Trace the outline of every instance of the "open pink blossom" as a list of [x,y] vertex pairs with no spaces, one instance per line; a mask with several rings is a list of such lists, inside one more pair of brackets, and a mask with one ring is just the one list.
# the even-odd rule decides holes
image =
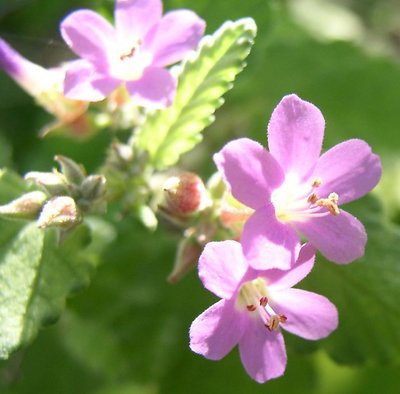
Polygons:
[[[310,272],[314,264],[315,250],[310,244],[306,244],[301,248],[296,261],[290,270],[269,269],[257,271],[250,267],[242,251],[240,243],[230,240],[221,242],[212,242],[207,244],[199,260],[199,275],[205,287],[221,299],[196,318],[190,327],[190,349],[212,360],[219,360],[228,354],[238,343],[241,360],[248,374],[259,383],[281,376],[285,370],[287,358],[284,341],[280,328],[298,336],[311,340],[324,338],[337,328],[338,316],[335,306],[323,296],[303,290],[291,288]],[[266,267],[272,260],[263,261]],[[286,259],[285,254],[280,259]]]
[[73,51],[81,57],[68,70],[64,84],[64,92],[67,97],[90,101],[101,101],[124,82],[132,99],[139,105],[154,108],[164,108],[172,103],[176,89],[176,79],[165,67],[183,59],[185,55],[196,47],[204,32],[205,22],[190,10],[176,10],[162,16],[162,0],[116,0],[115,13],[115,29],[109,22],[96,12],[84,9],[73,12],[61,22],[61,34]]
[[[381,165],[379,157],[371,152],[370,146],[362,140],[354,139],[340,143],[320,156],[325,124],[324,119],[318,108],[294,95],[290,95],[283,98],[274,111],[268,126],[269,152],[253,140],[242,138],[230,142],[218,153],[214,157],[216,164],[237,200],[255,210],[244,226],[241,240],[246,257],[250,259],[261,254],[268,256],[285,253],[288,258],[283,261],[288,264],[279,268],[288,268],[293,263],[300,244],[299,233],[310,241],[326,258],[337,263],[348,263],[363,256],[367,237],[364,227],[354,216],[339,208],[339,204],[344,204],[359,198],[369,192],[379,181],[381,174]],[[253,263],[254,268],[263,268],[257,264],[263,261],[257,258]]]

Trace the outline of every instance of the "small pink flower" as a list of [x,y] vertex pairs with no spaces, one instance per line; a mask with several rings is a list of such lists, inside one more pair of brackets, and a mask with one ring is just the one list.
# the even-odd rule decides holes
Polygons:
[[[320,157],[325,122],[321,112],[312,104],[302,100],[294,94],[283,98],[272,114],[268,127],[269,152],[258,143],[247,138],[243,138],[230,142],[214,157],[216,164],[236,199],[256,211],[244,225],[241,241],[246,257],[250,259],[261,254],[277,262],[272,256],[285,253],[287,258],[283,260],[287,265],[279,267],[284,269],[293,264],[300,244],[299,233],[304,236],[328,259],[338,263],[348,263],[362,256],[364,252],[367,236],[363,225],[353,216],[339,208],[339,204],[344,204],[359,198],[369,192],[379,181],[381,174],[381,165],[379,157],[371,152],[369,145],[362,140],[354,139],[343,142],[330,149]],[[253,266],[260,269],[256,262],[262,263],[262,259],[256,259]]]
[[61,34],[72,50],[82,58],[74,63],[68,70],[64,85],[64,89],[66,97],[90,101],[101,101],[119,86],[124,83],[132,99],[139,105],[155,108],[164,108],[172,103],[176,89],[176,80],[165,67],[181,60],[187,53],[195,48],[204,32],[205,22],[190,10],[179,10],[168,13],[162,17],[162,0],[117,0],[115,10],[115,28],[99,14],[90,10],[78,10],[67,16],[61,24]]
[[63,124],[72,124],[79,119],[83,119],[82,115],[86,112],[87,104],[81,101],[73,100],[65,98],[62,92],[62,86],[65,75],[65,71],[63,66],[47,69],[30,61],[22,56],[5,42],[4,40],[0,38],[0,69],[3,69],[12,78],[46,110],[57,118]]
[[[199,276],[207,289],[222,299],[213,305],[195,319],[190,328],[190,346],[192,350],[211,360],[219,360],[228,354],[234,346],[238,343],[241,361],[248,374],[259,383],[281,376],[285,370],[287,357],[283,337],[280,328],[306,339],[313,340],[324,338],[337,328],[338,316],[335,306],[325,297],[311,292],[291,288],[310,272],[314,264],[315,250],[309,243],[302,247],[292,268],[288,270],[269,269],[258,271],[251,268],[243,254],[241,246],[237,241],[230,241],[212,242],[207,244],[199,260]],[[281,259],[286,258],[282,254]]]

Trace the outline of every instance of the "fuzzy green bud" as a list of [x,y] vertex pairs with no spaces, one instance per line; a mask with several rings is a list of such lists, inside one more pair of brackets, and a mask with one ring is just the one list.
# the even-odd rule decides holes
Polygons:
[[40,172],[32,171],[25,174],[24,178],[31,181],[35,182],[39,186],[41,187],[52,196],[59,195],[67,194],[67,183],[66,179],[63,174],[56,171],[52,172]]
[[23,219],[32,220],[36,219],[45,202],[47,198],[46,194],[40,191],[32,191],[34,192],[27,193],[16,199],[7,204],[0,206],[0,217],[12,219]]
[[60,164],[62,174],[64,175],[68,182],[74,184],[78,186],[82,183],[86,175],[84,168],[71,159],[61,155],[56,155],[54,159],[56,161]]
[[63,229],[68,229],[81,222],[82,218],[78,208],[75,202],[71,197],[65,196],[57,196],[50,199],[44,206],[42,210],[38,219],[37,224],[39,228],[55,227],[59,227]]

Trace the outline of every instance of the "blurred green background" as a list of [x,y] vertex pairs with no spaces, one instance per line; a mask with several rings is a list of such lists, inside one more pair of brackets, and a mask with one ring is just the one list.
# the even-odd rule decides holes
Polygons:
[[[188,329],[192,320],[215,300],[203,289],[194,272],[175,286],[168,285],[165,280],[171,269],[179,236],[162,226],[152,235],[132,219],[126,219],[108,231],[118,235],[105,252],[91,286],[69,300],[67,310],[55,326],[42,331],[33,344],[0,364],[0,393],[83,393],[110,394],[209,393],[317,393],[325,394],[398,393],[400,385],[400,354],[395,364],[341,365],[331,360],[323,349],[316,350],[286,334],[289,355],[287,371],[283,378],[260,385],[253,382],[243,370],[236,350],[222,361],[212,362],[192,353],[188,347]],[[206,178],[216,170],[210,156],[230,139],[246,135],[265,144],[267,122],[274,107],[285,94],[294,93],[318,106],[324,114],[327,124],[324,146],[325,150],[346,138],[363,138],[382,156],[385,174],[378,191],[388,218],[398,224],[400,217],[400,4],[397,0],[286,0],[196,0],[165,0],[165,9],[186,7],[194,10],[207,21],[207,32],[212,33],[226,20],[252,16],[260,29],[247,67],[239,76],[234,88],[226,96],[226,103],[217,113],[216,122],[206,130],[203,143],[182,159],[182,167],[199,172]],[[38,138],[38,130],[52,119],[4,74],[0,72],[0,165],[12,167],[22,174],[29,170],[50,170],[55,152],[66,155],[84,163],[90,171],[101,164],[107,146],[112,136],[105,130],[86,142],[77,142],[66,138],[51,136],[44,140]],[[46,66],[54,65],[71,56],[59,37],[58,24],[64,15],[77,8],[94,8],[112,11],[113,1],[0,0],[0,35],[29,59]],[[377,325],[385,324],[384,316],[377,316]],[[395,317],[400,319],[399,307]]]

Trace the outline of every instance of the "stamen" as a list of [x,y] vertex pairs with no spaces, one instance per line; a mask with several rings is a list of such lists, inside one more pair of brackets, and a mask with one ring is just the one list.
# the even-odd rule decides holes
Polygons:
[[246,312],[251,312],[252,317],[261,319],[262,323],[270,332],[278,329],[281,323],[285,323],[288,318],[284,315],[276,313],[269,303],[267,284],[264,278],[259,278],[244,283],[241,288],[239,294],[237,305],[240,308],[245,308]]
[[338,201],[339,197],[337,193],[333,193],[329,194],[328,198],[322,198],[318,195],[317,190],[323,183],[321,178],[316,177],[308,183],[303,183],[297,179],[293,174],[288,174],[284,183],[280,188],[273,192],[271,198],[275,208],[277,218],[282,222],[300,221],[305,221],[312,218],[323,217],[331,214],[337,216],[340,212],[338,205]]
[[132,47],[130,51],[124,54],[120,55],[119,59],[122,61],[128,58],[134,57],[133,56],[136,48],[134,47]]
[[336,216],[340,214],[340,211],[337,204],[338,202],[339,197],[337,193],[330,193],[327,199],[319,199],[314,203],[318,206],[324,207],[328,209],[328,210],[332,215]]
[[279,318],[281,323],[285,323],[287,321],[287,317],[285,315],[281,314],[280,316],[279,314]]
[[312,188],[315,188],[319,187],[322,183],[322,179],[318,177],[317,177],[313,180],[312,184]]
[[276,330],[279,326],[280,321],[279,320],[279,316],[275,315],[274,315],[269,319],[268,323],[265,324],[266,328],[270,331],[272,331]]
[[265,325],[265,326],[269,331],[273,331],[279,328],[280,323],[284,323],[287,321],[287,317],[284,315],[272,315],[269,321]]
[[308,202],[312,204],[315,204],[318,200],[319,198],[316,193],[312,193],[307,199],[307,203]]
[[260,298],[260,306],[261,306],[265,307],[268,303],[268,298],[264,296]]

